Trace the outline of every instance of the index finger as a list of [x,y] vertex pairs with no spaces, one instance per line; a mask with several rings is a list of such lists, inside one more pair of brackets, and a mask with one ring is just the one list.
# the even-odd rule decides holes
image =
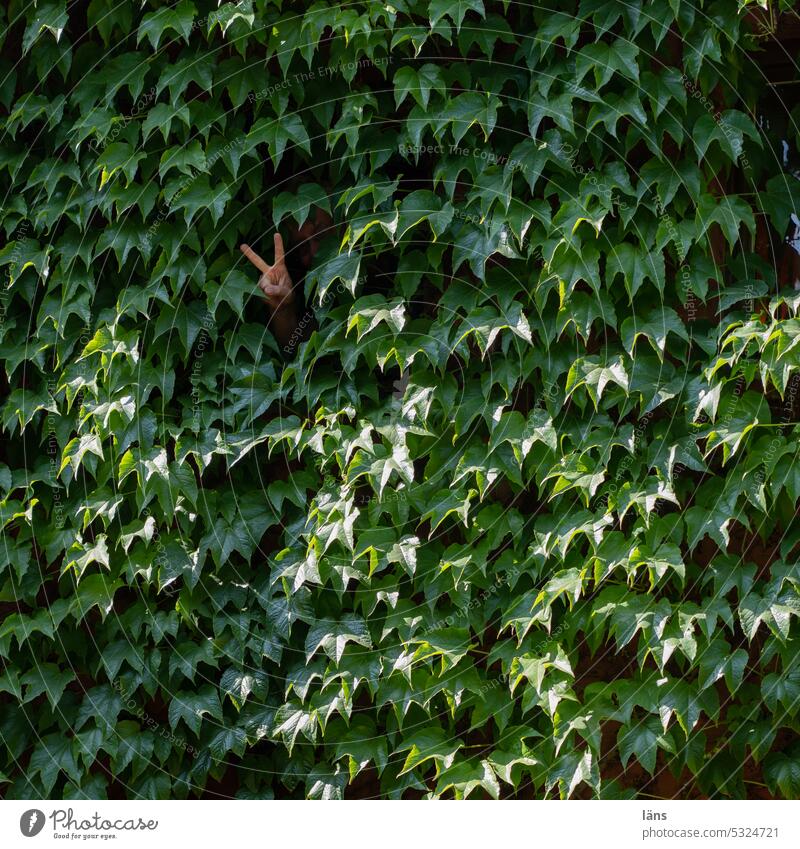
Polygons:
[[240,250],[251,263],[263,273],[267,273],[271,270],[270,266],[247,244],[240,245]]

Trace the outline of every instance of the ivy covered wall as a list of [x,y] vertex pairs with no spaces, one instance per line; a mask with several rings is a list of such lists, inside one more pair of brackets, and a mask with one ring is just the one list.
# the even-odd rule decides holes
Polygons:
[[[797,406],[800,324],[790,217],[798,205],[795,56],[775,37],[797,20],[790,7],[721,1],[554,0],[547,5],[457,0],[374,2],[18,2],[0,8],[0,101],[7,112],[0,148],[0,300],[0,782],[7,798],[327,797],[796,797],[800,791]],[[271,261],[274,232],[282,233],[300,302],[298,335],[286,351],[274,338],[242,241]],[[769,80],[763,57],[784,51],[788,77]]]

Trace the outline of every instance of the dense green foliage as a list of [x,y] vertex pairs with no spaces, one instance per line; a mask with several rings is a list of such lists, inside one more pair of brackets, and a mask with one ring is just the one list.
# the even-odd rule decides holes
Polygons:
[[[554,0],[552,7],[473,0],[331,3],[213,2],[12,2],[4,5],[0,100],[9,112],[0,149],[2,228],[0,555],[0,778],[8,797],[359,796],[796,796],[800,793],[797,520],[797,385],[800,294],[779,284],[777,247],[800,195],[781,148],[797,144],[792,115],[757,121],[765,82],[758,65],[760,19],[733,0]],[[289,357],[274,342],[240,241],[270,257],[274,228],[287,233],[322,209],[335,221],[304,279],[307,337]]]

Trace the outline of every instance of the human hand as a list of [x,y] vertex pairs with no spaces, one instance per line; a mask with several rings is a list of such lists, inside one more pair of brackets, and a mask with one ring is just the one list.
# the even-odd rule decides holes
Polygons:
[[241,244],[240,249],[245,256],[261,273],[258,283],[271,310],[275,312],[292,308],[294,301],[293,284],[285,263],[283,242],[279,233],[274,234],[274,244],[275,260],[272,266],[268,265],[248,244]]

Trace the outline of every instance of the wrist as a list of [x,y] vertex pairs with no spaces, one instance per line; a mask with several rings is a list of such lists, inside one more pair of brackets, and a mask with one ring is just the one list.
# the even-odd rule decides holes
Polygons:
[[279,302],[280,303],[274,304],[270,303],[269,305],[273,315],[282,314],[282,315],[293,314],[295,310],[294,298],[292,296],[288,296]]

